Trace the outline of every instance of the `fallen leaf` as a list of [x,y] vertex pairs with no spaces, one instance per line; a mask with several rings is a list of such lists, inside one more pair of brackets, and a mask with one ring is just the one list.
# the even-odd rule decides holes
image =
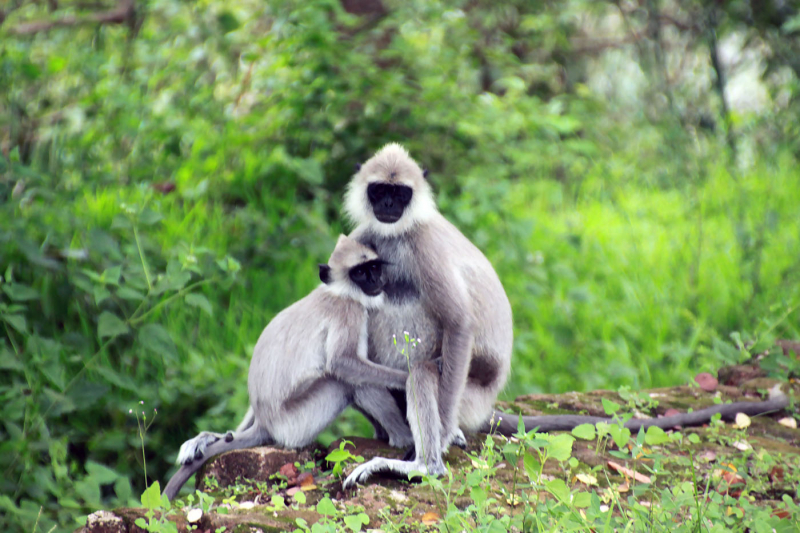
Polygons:
[[290,485],[295,483],[298,473],[297,467],[292,463],[285,463],[280,469],[278,473],[286,477]]
[[790,512],[784,509],[774,509],[771,514],[771,515],[780,519],[787,519],[791,516]]
[[707,392],[711,392],[715,391],[718,385],[718,380],[709,373],[700,373],[695,377],[695,381],[697,382],[701,389]]
[[597,479],[593,475],[586,473],[579,473],[574,477],[582,483],[589,486],[597,485]]
[[621,473],[626,476],[634,478],[637,481],[643,483],[651,483],[651,479],[647,476],[640,473],[634,471],[624,466],[619,464],[612,461],[608,461],[607,465],[614,470]]
[[734,447],[741,451],[747,451],[752,449],[752,447],[748,442],[744,441],[737,441],[733,443]]
[[290,488],[286,491],[286,495],[290,497],[304,489],[299,486],[295,486]]
[[432,525],[436,524],[440,520],[440,516],[435,512],[429,511],[424,514],[421,519],[421,523],[425,525]]
[[312,474],[308,472],[304,472],[297,476],[296,483],[298,484],[306,490],[307,486],[316,484],[314,478]]
[[736,429],[743,429],[749,427],[751,424],[751,420],[749,416],[741,412],[736,414],[735,418],[735,422],[732,426]]
[[744,484],[745,480],[738,474],[733,472],[726,471],[722,473],[722,479],[726,481],[730,486],[735,485]]
[[797,422],[795,418],[791,417],[786,417],[779,420],[778,419],[778,423],[786,427],[792,428],[795,429],[797,428]]
[[240,503],[239,508],[242,509],[249,510],[247,509],[251,509],[256,506],[255,505],[253,502],[249,501],[248,502],[244,502]]
[[310,483],[312,484],[306,484],[299,487],[304,491],[310,491],[314,490],[318,488],[316,484]]
[[620,493],[627,493],[630,489],[630,487],[627,481],[624,482],[618,486],[617,491]]
[[715,460],[716,460],[716,453],[712,451],[708,450],[706,450],[697,455],[697,459],[704,462],[711,462]]
[[175,190],[176,186],[174,183],[168,182],[161,182],[157,183],[150,184],[152,188],[164,194],[167,194]]
[[680,411],[674,408],[669,408],[664,412],[663,417],[668,417],[675,416],[681,414]]
[[785,472],[783,467],[777,466],[773,466],[769,473],[771,481],[774,483],[782,483],[785,478]]

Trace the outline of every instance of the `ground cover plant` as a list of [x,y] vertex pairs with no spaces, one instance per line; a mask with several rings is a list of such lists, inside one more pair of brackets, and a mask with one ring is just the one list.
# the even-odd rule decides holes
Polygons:
[[[198,430],[231,428],[247,407],[245,380],[251,348],[269,318],[316,286],[316,263],[324,261],[345,224],[340,199],[353,166],[387,141],[402,141],[429,170],[441,210],[491,259],[511,299],[515,318],[514,367],[505,399],[524,393],[667,386],[748,357],[752,343],[765,348],[775,338],[797,339],[800,268],[798,68],[800,26],[794,8],[774,1],[753,12],[748,3],[596,2],[301,2],[144,0],[97,3],[12,0],[0,7],[0,392],[0,510],[16,530],[71,531],[77,518],[99,508],[133,504],[153,481],[167,479],[179,444]],[[326,444],[343,435],[368,434],[364,420],[350,412],[320,437]],[[737,79],[756,81],[760,105],[738,104]],[[796,370],[791,355],[770,370],[785,377]],[[145,437],[138,430],[143,412],[148,417]]]

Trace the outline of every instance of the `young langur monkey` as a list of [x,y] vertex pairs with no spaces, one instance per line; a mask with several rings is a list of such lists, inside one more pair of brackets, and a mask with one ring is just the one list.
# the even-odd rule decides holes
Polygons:
[[[345,197],[346,214],[358,225],[349,236],[375,250],[387,263],[384,305],[369,310],[369,358],[382,365],[399,369],[412,365],[406,390],[407,420],[413,432],[416,456],[411,462],[377,457],[355,469],[345,481],[345,489],[381,470],[405,476],[412,472],[444,474],[442,453],[459,438],[459,427],[468,432],[495,430],[509,436],[517,431],[518,416],[495,412],[492,407],[508,376],[512,349],[512,315],[510,305],[499,279],[486,257],[455,227],[438,212],[426,174],[399,144],[387,144],[360,168],[350,182]],[[727,418],[738,412],[756,414],[783,408],[788,400],[781,394],[767,402],[740,402],[661,419],[631,420],[625,425],[633,429],[655,425],[666,427],[706,422],[717,411]],[[569,430],[581,424],[610,420],[573,414],[522,418],[527,432],[538,427],[540,431]],[[410,361],[391,348],[393,335],[400,339],[404,330],[423,340],[410,354]],[[499,423],[489,427],[492,419]]]
[[391,446],[406,447],[413,443],[411,432],[389,389],[404,389],[408,375],[406,371],[381,366],[367,359],[367,312],[383,304],[383,260],[372,250],[343,235],[339,239],[327,265],[320,265],[320,278],[323,283],[307,296],[281,312],[266,326],[255,347],[248,377],[250,408],[238,428],[226,434],[203,432],[182,445],[178,457],[181,468],[170,480],[163,492],[172,500],[185,482],[208,458],[226,451],[270,444],[293,448],[308,446],[351,402],[386,431]]

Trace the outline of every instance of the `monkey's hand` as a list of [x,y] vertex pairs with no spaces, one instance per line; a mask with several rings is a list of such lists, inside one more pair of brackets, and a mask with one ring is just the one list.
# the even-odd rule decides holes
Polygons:
[[223,438],[228,442],[233,439],[233,433],[230,431],[224,435],[210,432],[202,432],[195,437],[184,442],[181,446],[176,463],[184,465],[191,464],[194,460],[203,458],[207,447]]

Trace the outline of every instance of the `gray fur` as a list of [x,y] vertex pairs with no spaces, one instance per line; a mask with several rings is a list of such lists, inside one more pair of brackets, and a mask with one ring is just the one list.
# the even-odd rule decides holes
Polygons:
[[210,457],[224,451],[268,444],[297,448],[311,444],[320,432],[353,402],[384,429],[392,446],[405,447],[413,443],[413,437],[388,388],[403,389],[409,374],[401,369],[383,367],[367,359],[367,331],[368,308],[380,307],[384,294],[368,297],[348,277],[349,270],[358,265],[378,258],[374,251],[342,235],[329,261],[331,280],[280,313],[267,325],[256,345],[250,367],[248,385],[251,406],[238,428],[227,434],[204,432],[182,444],[178,459],[182,466],[169,482],[164,491],[171,500],[191,475]]
[[[346,200],[347,213],[358,223],[351,237],[374,248],[380,257],[387,262],[385,293],[390,296],[382,306],[369,311],[369,357],[380,365],[401,369],[413,364],[419,383],[407,391],[408,417],[417,448],[417,459],[412,463],[378,458],[359,467],[347,480],[346,485],[364,481],[375,471],[388,470],[402,475],[414,470],[441,473],[443,451],[461,435],[459,428],[472,432],[479,430],[492,415],[494,401],[505,384],[509,372],[513,337],[511,308],[501,283],[488,260],[466,237],[436,210],[431,191],[419,167],[399,145],[388,145],[362,166],[349,185]],[[374,216],[366,194],[367,184],[375,182],[409,185],[413,190],[412,200],[400,220],[393,224],[381,223]],[[405,357],[394,347],[394,338],[403,339],[405,330],[422,342]],[[491,379],[469,379],[470,363],[478,358]],[[442,375],[421,364],[440,356],[442,360]],[[411,390],[418,393],[416,403]]]
[[[517,431],[518,416],[494,412],[493,405],[509,374],[513,337],[511,308],[503,288],[492,266],[481,252],[437,211],[430,188],[419,167],[401,146],[390,143],[360,168],[349,184],[345,199],[346,212],[357,225],[350,237],[370,246],[391,266],[387,269],[386,304],[369,312],[369,357],[385,367],[404,368],[412,364],[416,370],[420,363],[441,357],[441,377],[432,391],[426,374],[418,387],[407,386],[408,420],[414,435],[417,459],[407,462],[378,458],[358,467],[346,480],[345,487],[364,481],[377,471],[390,471],[404,476],[413,471],[438,472],[441,453],[458,440],[458,427],[468,431],[496,431],[509,436]],[[725,416],[735,416],[736,410],[758,414],[786,407],[787,400],[785,396],[754,404],[720,406],[664,419],[633,420],[625,425],[633,428],[655,426],[665,427],[702,423],[718,412]],[[382,223],[375,217],[366,193],[368,185],[376,182],[407,185],[413,189],[412,199],[402,217],[396,223]],[[582,423],[608,420],[567,414],[542,417],[521,417],[526,430],[569,430]],[[405,357],[394,348],[392,337],[403,338],[405,331],[422,339],[421,345]],[[422,397],[416,400],[417,415],[412,416],[413,389]],[[501,424],[490,426],[490,420],[502,418]],[[440,436],[439,445],[431,444],[431,438]],[[420,446],[424,446],[425,459],[420,459]]]

